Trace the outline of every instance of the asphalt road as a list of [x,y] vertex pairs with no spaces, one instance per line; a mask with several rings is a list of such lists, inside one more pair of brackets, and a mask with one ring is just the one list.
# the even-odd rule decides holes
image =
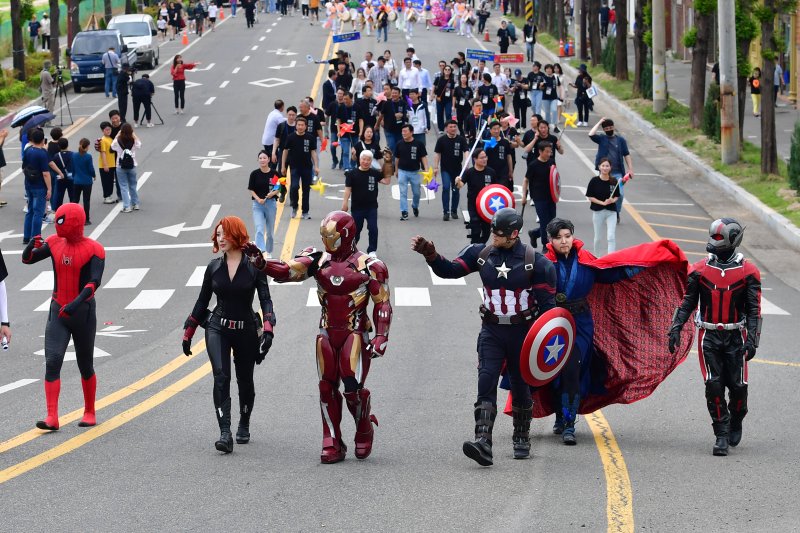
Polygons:
[[[293,104],[318,88],[323,67],[306,64],[305,55],[329,56],[334,47],[320,28],[300,19],[263,15],[254,29],[246,30],[243,17],[231,18],[183,52],[187,61],[201,61],[203,70],[190,73],[186,115],[172,116],[171,90],[158,88],[156,102],[166,125],[137,131],[143,140],[140,188],[142,211],[128,214],[94,200],[91,231],[108,249],[103,288],[98,293],[98,426],[88,430],[77,427],[82,401],[76,366],[67,361],[62,374],[61,431],[44,435],[31,427],[44,412],[42,337],[46,314],[37,310],[47,299],[49,264],[26,266],[19,263],[22,179],[7,179],[2,194],[11,202],[0,213],[14,335],[11,350],[1,353],[4,371],[0,389],[0,514],[8,531],[167,530],[326,531],[587,531],[648,529],[657,531],[790,530],[796,528],[795,484],[800,470],[793,446],[800,424],[793,414],[800,334],[793,326],[799,313],[796,252],[785,251],[778,237],[750,225],[744,250],[764,269],[765,322],[761,349],[751,368],[750,410],[742,444],[727,458],[711,457],[712,436],[695,351],[649,399],[630,406],[612,406],[579,421],[577,447],[567,448],[550,432],[551,420],[536,420],[532,426],[533,456],[528,462],[511,459],[511,420],[500,415],[495,432],[495,467],[482,469],[461,454],[460,444],[472,435],[479,280],[473,276],[460,285],[438,285],[422,259],[409,251],[409,238],[418,233],[433,239],[443,254],[454,257],[466,242],[462,221],[442,222],[439,198],[422,202],[420,218],[400,223],[398,206],[388,186],[381,192],[379,255],[389,267],[395,313],[387,356],[373,363],[368,381],[379,425],[371,458],[319,465],[320,426],[313,344],[318,314],[312,284],[270,286],[278,320],[274,348],[256,373],[257,398],[251,426],[252,442],[223,457],[212,448],[218,434],[211,399],[212,380],[200,336],[191,359],[180,355],[181,326],[199,291],[196,270],[210,261],[210,223],[226,213],[239,215],[252,227],[246,177],[255,165],[263,124],[275,97]],[[702,258],[708,223],[723,212],[749,218],[728,199],[712,192],[642,133],[618,124],[632,147],[636,177],[625,190],[628,203],[617,235],[619,248],[661,237],[676,239],[692,261]],[[565,190],[558,214],[575,220],[578,236],[591,243],[591,221],[582,190],[592,173],[593,147],[585,128],[565,133],[566,155],[558,158]],[[340,207],[343,175],[329,169],[330,156],[325,152],[320,163],[327,193],[311,197],[311,220],[292,220],[282,211],[275,235],[283,256],[319,243],[318,222],[329,211]],[[366,38],[342,46],[356,57],[390,47],[397,59],[410,41],[428,68],[477,42],[421,28],[408,40],[392,30],[388,45]],[[70,99],[73,115],[91,117],[69,134],[73,146],[80,137],[97,138],[99,122],[113,104],[95,91]],[[183,48],[176,40],[161,48],[164,60]],[[153,74],[155,85],[169,85],[168,69]],[[177,237],[154,231],[185,222]],[[345,415],[342,429],[350,442],[353,422]],[[600,101],[595,108],[614,116],[611,107]],[[534,224],[533,209],[526,209],[526,226]]]

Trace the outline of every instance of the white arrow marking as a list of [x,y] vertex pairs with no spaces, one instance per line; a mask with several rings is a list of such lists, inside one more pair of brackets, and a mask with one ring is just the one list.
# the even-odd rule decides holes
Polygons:
[[13,233],[13,230],[9,230],[4,232],[0,232],[0,241],[1,243],[4,239],[13,238],[20,238],[24,236],[23,234],[17,234]]
[[270,88],[282,85],[293,83],[293,81],[284,79],[276,78],[268,78],[264,79],[250,82],[248,83],[253,85],[266,88]]
[[267,67],[271,69],[276,69],[278,70],[286,68],[292,68],[296,66],[296,61],[292,60],[290,64],[286,66],[279,65]]
[[[95,346],[93,354],[93,358],[107,357],[111,356],[111,354]],[[66,352],[63,361],[76,361],[76,352]],[[45,351],[44,349],[34,352],[35,355],[44,355]],[[73,346],[73,342],[71,340],[68,346]]]
[[96,335],[109,336],[107,337],[124,338],[131,337],[130,333],[145,332],[148,330],[142,329],[123,330],[123,326],[109,326],[97,332],[96,331]]
[[215,63],[209,63],[208,65],[202,68],[197,68],[196,66],[193,70],[195,71],[193,72],[203,71],[207,71],[214,67],[215,65]]
[[188,231],[206,230],[211,226],[221,207],[221,204],[213,204],[200,225],[191,227],[186,227],[186,222],[166,227],[153,230],[153,231],[173,237],[178,237],[181,232]]
[[229,163],[223,161],[220,165],[216,166],[212,165],[210,160],[206,159],[201,165],[201,168],[208,169],[215,169],[219,171],[217,172],[222,172],[242,167],[240,165]]
[[[187,80],[185,85],[186,89],[188,89],[194,87],[200,86],[203,84]],[[172,83],[166,83],[168,84],[164,84],[157,86],[160,88],[171,91],[173,90],[173,86]]]
[[288,56],[297,55],[297,53],[289,51],[289,50],[279,48],[279,49],[268,50],[266,51],[270,53],[274,53],[277,55],[283,55]]

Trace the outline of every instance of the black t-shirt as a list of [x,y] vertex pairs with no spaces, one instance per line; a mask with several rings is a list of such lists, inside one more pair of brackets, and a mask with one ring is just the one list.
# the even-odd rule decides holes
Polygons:
[[52,157],[60,151],[58,144],[58,142],[52,140],[48,142],[47,147],[47,152],[50,159],[52,160]]
[[289,125],[287,120],[277,126],[275,137],[280,140],[280,148],[282,149],[287,139],[290,134],[295,132],[296,128],[296,124],[294,125]]
[[469,87],[463,87],[459,86],[455,88],[454,93],[456,107],[463,109],[468,109],[472,106],[471,101],[474,96],[474,91]]
[[353,146],[356,150],[356,159],[359,160],[361,151],[367,150],[371,151],[373,155],[373,160],[381,162],[383,157],[381,149],[379,143],[373,140],[373,143],[367,144],[362,138]]
[[530,90],[543,90],[541,85],[544,81],[544,75],[541,71],[534,73],[532,70],[527,76]]
[[338,72],[338,75],[335,84],[336,82],[337,89],[342,88],[346,93],[350,90],[353,80],[353,76],[346,69],[344,74]]
[[494,109],[496,104],[495,105],[494,99],[499,93],[497,87],[492,84],[487,85],[483,84],[477,88],[476,93],[477,96],[480,100],[483,105],[483,110],[490,109]]
[[497,174],[491,167],[487,166],[484,170],[480,171],[473,167],[466,170],[461,178],[463,183],[467,186],[468,190],[467,189],[468,208],[470,212],[474,211],[477,197],[480,191],[485,187],[491,184],[497,183]]
[[487,163],[497,174],[499,183],[504,185],[510,188],[510,183],[508,177],[511,169],[508,168],[507,156],[511,155],[511,146],[507,139],[501,138],[493,148],[485,148],[488,160]]
[[543,142],[547,142],[551,143],[552,147],[552,151],[550,161],[553,164],[555,164],[556,152],[557,154],[556,143],[558,142],[558,138],[554,134],[549,134],[546,138],[542,138],[538,139],[531,152],[528,161],[532,161],[538,158],[540,150],[540,144]]
[[359,131],[358,128],[358,120],[357,109],[355,105],[348,107],[344,104],[339,106],[336,118],[340,121],[341,124],[353,124],[353,133],[347,134],[348,138],[353,140],[357,139]]
[[[508,140],[509,144],[510,144],[518,137],[519,133],[514,127],[509,127],[505,130],[501,130],[501,136]],[[510,151],[512,159],[512,164],[516,166],[516,151],[512,145]]]
[[377,118],[374,114],[377,103],[373,97],[368,99],[362,98],[356,104],[358,119],[363,120],[365,127],[369,126],[374,128]]
[[[298,115],[298,117],[306,118],[307,124],[307,133],[311,133],[312,135],[317,136],[318,132],[322,130],[322,122],[324,119],[324,115],[322,115],[321,110],[318,110],[316,115],[309,112],[308,116]],[[282,142],[286,139],[282,139]]]
[[274,177],[274,172],[264,172],[259,168],[252,171],[249,178],[248,186],[248,190],[255,192],[258,197],[263,199],[271,191],[273,187],[270,180]]
[[543,100],[548,101],[554,100],[558,98],[557,87],[560,86],[560,82],[558,80],[555,76],[550,76],[544,75],[543,78],[544,82],[543,91]]
[[543,162],[536,158],[529,162],[526,173],[526,177],[529,181],[529,185],[530,197],[534,200],[552,200],[550,189],[550,169],[552,165],[551,161]]
[[419,171],[422,167],[422,158],[428,155],[424,144],[416,140],[409,142],[402,140],[396,144],[395,156],[398,160],[398,169],[406,171]]
[[[586,194],[586,198],[591,197],[601,201],[606,200],[611,197],[612,191],[614,197],[619,197],[619,190],[616,179],[612,177],[607,181],[602,180],[599,176],[595,176],[590,181],[587,187]],[[590,209],[593,211],[599,211],[606,210],[615,211],[617,207],[613,203],[609,205],[603,206],[594,203],[590,203]]]
[[345,187],[351,187],[351,210],[378,208],[378,183],[382,178],[382,173],[374,168],[364,171],[359,168],[348,170],[345,174]]
[[[389,100],[385,101],[382,107],[384,129],[395,134],[400,134],[402,127],[402,125],[406,123],[409,109],[406,100],[400,99],[396,102]],[[403,115],[399,120],[395,116],[396,113],[402,113]]]
[[313,161],[311,155],[311,151],[316,149],[316,140],[312,135],[307,132],[302,136],[295,132],[288,136],[284,149],[289,151],[287,158],[288,166],[290,167],[313,166]]
[[440,154],[440,160],[441,170],[450,174],[454,178],[460,172],[464,155],[470,148],[466,139],[461,135],[457,135],[451,139],[446,133],[438,138],[433,152]]

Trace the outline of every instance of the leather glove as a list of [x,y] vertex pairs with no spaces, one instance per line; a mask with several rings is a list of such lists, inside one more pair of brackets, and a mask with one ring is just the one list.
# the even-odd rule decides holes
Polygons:
[[382,357],[385,353],[388,341],[387,337],[383,335],[376,335],[369,343],[367,347],[367,351],[372,359],[379,357]]
[[252,242],[248,242],[242,247],[242,251],[245,255],[252,263],[258,270],[263,270],[266,266],[266,260],[263,255],[260,249]]
[[74,312],[78,305],[74,301],[70,303],[61,307],[59,311],[59,318],[69,318]]
[[743,350],[746,362],[749,361],[755,357],[757,351],[755,346],[749,341],[744,342]]
[[265,358],[270,349],[272,345],[274,336],[272,332],[264,331],[261,336],[259,342],[259,352],[255,360],[256,364],[261,364]]
[[427,240],[423,237],[418,235],[412,239],[412,250],[424,256],[426,260],[430,261],[436,258],[437,253],[433,242]]
[[44,241],[41,235],[38,235],[32,238],[33,246],[35,248],[39,248],[43,246],[44,242]]
[[681,330],[675,327],[670,330],[668,334],[669,340],[669,353],[674,354],[681,343]]
[[194,335],[199,324],[195,318],[190,315],[186,320],[184,324],[184,333],[182,341],[182,347],[183,353],[187,356],[191,356],[192,354],[190,347],[191,347],[191,342]]

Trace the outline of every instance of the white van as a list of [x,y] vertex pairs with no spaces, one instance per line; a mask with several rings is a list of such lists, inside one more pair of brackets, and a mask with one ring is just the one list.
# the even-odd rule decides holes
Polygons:
[[129,15],[119,15],[112,18],[108,25],[108,29],[116,29],[120,31],[124,42],[131,50],[135,50],[138,64],[144,64],[152,68],[158,65],[160,56],[157,38],[157,28],[151,16],[146,14],[131,14]]

